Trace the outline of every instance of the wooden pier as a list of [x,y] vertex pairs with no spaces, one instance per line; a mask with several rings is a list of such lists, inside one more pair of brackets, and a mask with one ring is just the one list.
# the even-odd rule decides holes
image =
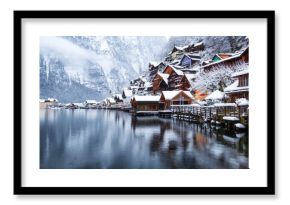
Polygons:
[[233,103],[220,103],[222,104],[217,104],[213,106],[206,106],[184,105],[171,105],[172,116],[178,119],[199,123],[205,123],[205,122],[217,125],[221,125],[232,126],[231,124],[239,122],[247,126],[248,124],[248,106],[240,106],[240,107]]

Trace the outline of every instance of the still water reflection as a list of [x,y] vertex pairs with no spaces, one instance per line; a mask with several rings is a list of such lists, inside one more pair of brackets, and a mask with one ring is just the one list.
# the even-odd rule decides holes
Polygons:
[[53,168],[62,169],[85,169],[89,168],[126,169],[135,168],[133,169],[154,168],[160,169],[177,168],[207,169],[216,168],[248,168],[248,138],[246,134],[236,134],[232,135],[218,134],[211,129],[207,129],[192,123],[170,119],[166,119],[155,117],[132,117],[130,113],[112,110],[48,110],[44,109],[40,111],[40,168],[49,169]]

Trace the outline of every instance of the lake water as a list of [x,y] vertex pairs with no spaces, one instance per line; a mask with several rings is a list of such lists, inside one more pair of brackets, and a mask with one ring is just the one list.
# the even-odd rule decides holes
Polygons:
[[207,169],[248,168],[248,136],[244,133],[234,134],[226,134],[221,131],[217,132],[213,129],[187,122],[171,119],[160,118],[156,116],[146,117],[134,117],[129,113],[116,110],[70,110],[62,109],[58,110],[44,109],[40,109],[40,168],[47,169],[149,169],[169,169],[173,168],[190,169]]

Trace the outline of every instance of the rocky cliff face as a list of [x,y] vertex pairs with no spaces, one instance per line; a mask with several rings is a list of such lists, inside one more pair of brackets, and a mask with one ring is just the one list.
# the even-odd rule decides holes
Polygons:
[[121,92],[122,88],[128,86],[130,81],[136,78],[142,73],[148,69],[148,65],[150,61],[162,61],[174,46],[184,46],[193,43],[204,42],[205,50],[201,52],[202,59],[206,60],[218,52],[234,52],[249,43],[247,37],[202,37],[182,36],[166,38],[167,37],[140,36],[66,36],[64,37],[41,37],[40,42],[40,57],[39,61],[40,71],[40,98],[47,98],[51,97],[56,98],[61,102],[81,102],[87,99],[94,99],[99,100],[113,93]]
[[58,99],[62,102],[79,102],[88,99],[101,99],[109,95],[113,92],[120,92],[124,86],[127,86],[131,80],[137,77],[140,73],[148,68],[148,64],[150,60],[162,60],[161,51],[167,42],[166,37],[121,37],[117,36],[95,37],[71,36],[65,37],[42,37],[40,41],[40,98],[44,98],[53,97]]

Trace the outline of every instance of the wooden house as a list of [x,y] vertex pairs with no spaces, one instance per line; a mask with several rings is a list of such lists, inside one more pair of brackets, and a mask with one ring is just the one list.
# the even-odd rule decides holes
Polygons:
[[246,70],[232,74],[232,78],[236,79],[235,80],[235,82],[229,86],[224,89],[224,91],[229,97],[229,102],[235,102],[236,100],[237,99],[242,98],[249,99],[249,71],[248,69]]
[[170,106],[173,105],[185,105],[192,104],[192,103],[194,99],[192,95],[189,91],[184,91],[178,90],[180,91],[162,91],[162,93],[160,99],[161,109],[170,109]]
[[155,94],[164,90],[168,90],[168,80],[169,74],[165,73],[162,73],[158,72],[155,76],[152,81],[153,89],[153,93]]
[[145,96],[138,96],[136,95],[132,98],[131,103],[133,112],[151,112],[158,111],[159,109],[159,103],[160,97],[159,95],[155,96],[151,95]]
[[247,48],[243,49],[240,51],[233,54],[227,54],[225,53],[217,54],[213,57],[212,62],[201,66],[200,69],[204,71],[210,71],[213,67],[224,66],[233,66],[240,62],[243,62],[248,63],[249,59],[249,47],[245,47]]
[[191,68],[198,66],[200,62],[200,55],[196,54],[184,54],[180,61],[180,64],[178,64],[184,68],[190,69]]
[[168,88],[169,90],[173,90],[178,89],[178,87],[182,77],[183,77],[183,73],[180,69],[183,67],[172,66],[174,65],[169,65],[164,69],[163,73],[167,74],[169,75],[168,80]]
[[152,80],[158,72],[163,72],[164,68],[166,67],[165,63],[161,62],[159,63],[149,63],[149,72],[150,72],[149,76],[150,80]]
[[202,50],[204,50],[204,45],[201,41],[200,43],[192,44],[181,47],[177,46],[174,46],[172,50],[166,58],[165,60],[170,62],[177,59],[181,59],[183,55],[183,54],[188,53],[194,53],[198,52]]
[[179,83],[179,87],[178,85],[179,90],[191,91],[190,90],[192,89],[194,81],[197,75],[195,74],[184,74]]

